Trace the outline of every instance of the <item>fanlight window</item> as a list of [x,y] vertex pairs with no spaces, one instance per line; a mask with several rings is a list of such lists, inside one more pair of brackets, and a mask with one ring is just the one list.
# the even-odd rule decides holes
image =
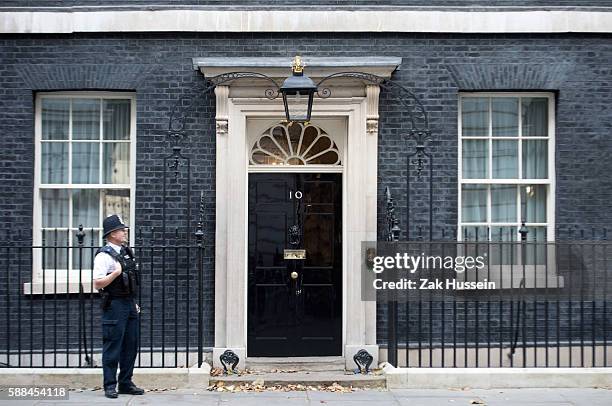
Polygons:
[[263,133],[257,140],[251,149],[250,160],[251,165],[341,165],[340,153],[337,145],[327,133],[320,128],[310,124],[294,123],[290,125],[279,124],[272,127]]

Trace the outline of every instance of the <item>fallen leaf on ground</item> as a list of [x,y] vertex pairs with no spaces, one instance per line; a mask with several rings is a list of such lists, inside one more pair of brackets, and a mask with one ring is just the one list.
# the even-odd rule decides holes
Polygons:
[[277,392],[300,391],[304,391],[308,390],[313,391],[318,391],[342,393],[347,393],[352,392],[356,389],[351,386],[346,387],[341,385],[336,382],[330,385],[309,386],[300,384],[270,385],[266,386],[262,378],[250,383],[227,385],[222,381],[217,382],[214,384],[207,387],[207,391],[228,392],[259,392],[270,391]]

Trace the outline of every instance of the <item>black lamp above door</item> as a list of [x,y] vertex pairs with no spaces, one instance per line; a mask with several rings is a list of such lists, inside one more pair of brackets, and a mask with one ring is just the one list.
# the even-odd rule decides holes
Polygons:
[[306,122],[310,121],[314,94],[318,89],[314,82],[303,72],[304,67],[300,56],[295,56],[292,66],[292,76],[288,77],[280,88],[283,99],[287,122]]

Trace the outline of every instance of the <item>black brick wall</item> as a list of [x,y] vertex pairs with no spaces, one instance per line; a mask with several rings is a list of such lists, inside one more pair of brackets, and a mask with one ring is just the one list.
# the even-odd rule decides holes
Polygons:
[[[455,226],[457,213],[457,97],[459,90],[534,90],[555,92],[557,99],[556,136],[557,166],[556,223],[561,226],[612,227],[612,211],[609,203],[612,196],[612,136],[612,93],[612,36],[571,34],[545,35],[355,34],[213,34],[149,33],[145,34],[11,35],[0,36],[0,186],[0,230],[30,229],[32,225],[33,153],[33,102],[36,91],[63,90],[133,90],[137,97],[137,133],[136,226],[148,228],[161,226],[160,209],[162,159],[168,152],[165,136],[169,111],[174,101],[202,79],[192,68],[191,58],[209,56],[290,56],[299,52],[311,56],[358,56],[381,55],[403,57],[403,65],[394,77],[420,97],[429,112],[433,136],[435,221],[436,229]],[[206,249],[205,260],[205,345],[213,346],[214,192],[215,145],[214,122],[214,97],[203,98],[189,122],[190,137],[184,152],[192,157],[193,208],[200,190],[204,192]],[[400,225],[405,228],[405,166],[407,118],[392,95],[382,94],[379,151],[379,208],[382,232],[383,191],[389,185],[398,201]],[[411,206],[414,215],[411,230],[426,223],[427,211],[419,187],[416,183]],[[179,210],[169,212],[172,225],[187,226]],[[0,297],[5,297],[6,282],[1,282]],[[0,312],[0,326],[5,324],[5,312]],[[184,191],[176,190],[174,196],[184,195]],[[14,272],[8,276],[12,282],[16,276]]]

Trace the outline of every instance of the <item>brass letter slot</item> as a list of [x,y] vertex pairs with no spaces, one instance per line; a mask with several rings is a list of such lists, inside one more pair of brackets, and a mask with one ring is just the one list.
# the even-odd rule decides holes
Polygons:
[[306,259],[306,250],[304,249],[284,249],[284,259],[289,260],[302,260]]

